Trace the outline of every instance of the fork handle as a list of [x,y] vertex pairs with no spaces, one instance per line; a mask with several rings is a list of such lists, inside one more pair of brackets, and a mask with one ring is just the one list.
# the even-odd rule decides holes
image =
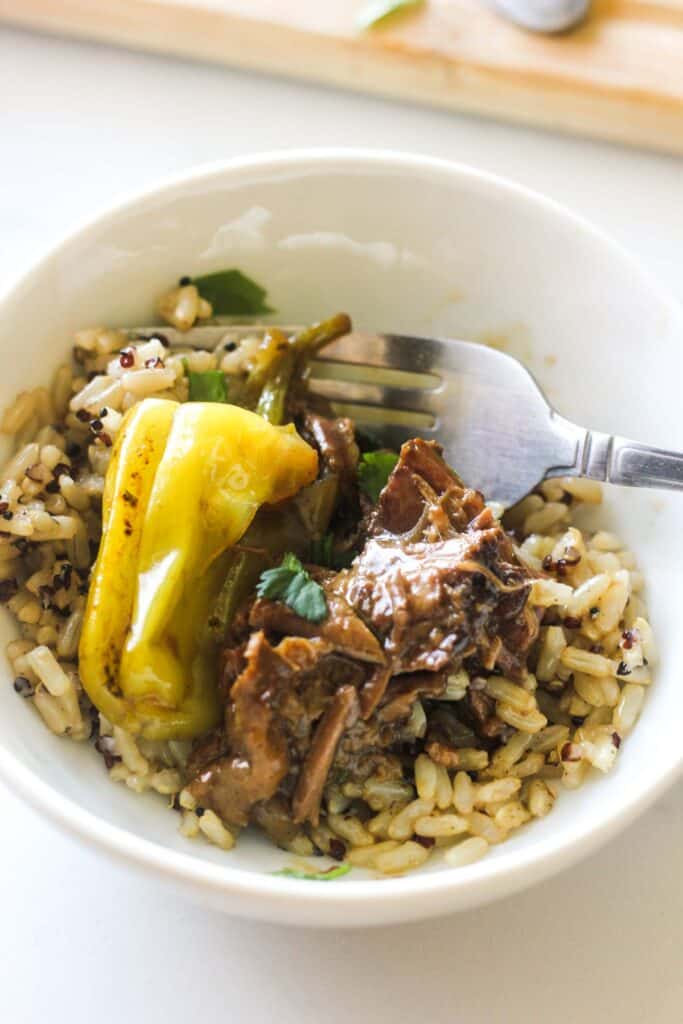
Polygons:
[[566,473],[556,475],[576,475],[624,486],[683,489],[683,454],[645,445],[617,436],[575,428],[578,434],[577,455],[575,463]]

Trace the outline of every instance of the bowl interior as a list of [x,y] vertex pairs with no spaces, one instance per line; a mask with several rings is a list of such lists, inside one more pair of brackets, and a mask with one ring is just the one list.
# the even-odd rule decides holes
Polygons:
[[[281,321],[312,321],[337,310],[349,311],[358,327],[448,335],[493,343],[524,359],[561,413],[591,427],[683,450],[683,427],[678,398],[683,330],[680,313],[619,250],[553,205],[476,173],[424,161],[338,154],[321,157],[278,158],[208,170],[136,200],[84,229],[39,265],[5,301],[0,319],[0,346],[5,358],[0,388],[0,407],[27,385],[45,383],[68,350],[72,332],[83,325],[149,323],[155,296],[179,275],[235,266],[262,282]],[[638,556],[647,580],[647,599],[662,658],[651,696],[614,772],[561,799],[553,814],[493,851],[486,862],[458,872],[457,887],[484,870],[500,875],[536,850],[566,850],[636,805],[676,767],[680,759],[677,655],[683,594],[683,543],[679,526],[682,499],[676,493],[609,491],[599,520],[622,535]],[[0,743],[25,770],[102,820],[167,848],[226,868],[226,854],[203,843],[190,844],[177,834],[177,820],[158,796],[141,797],[110,783],[92,749],[51,737],[31,709],[13,694],[8,665],[0,692]],[[288,857],[255,836],[246,836],[229,856],[229,868],[254,875],[281,866]],[[428,868],[455,885],[454,873],[437,864]],[[0,640],[10,639],[13,628],[3,615]]]

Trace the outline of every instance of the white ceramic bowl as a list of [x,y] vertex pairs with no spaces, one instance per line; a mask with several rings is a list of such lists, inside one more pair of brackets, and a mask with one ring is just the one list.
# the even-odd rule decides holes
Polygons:
[[[580,220],[535,194],[469,168],[399,154],[340,150],[269,155],[202,168],[148,190],[90,222],[45,256],[0,302],[1,407],[26,385],[45,381],[68,349],[73,330],[94,323],[121,324],[149,321],[154,297],[179,275],[236,265],[266,285],[273,304],[285,321],[308,321],[343,308],[363,327],[501,341],[531,367],[563,414],[596,428],[683,450],[680,393],[683,320],[680,310],[624,252]],[[638,553],[647,578],[651,614],[661,653],[661,664],[643,714],[611,774],[563,797],[549,817],[526,828],[479,863],[455,870],[438,865],[396,880],[362,880],[353,874],[335,883],[315,884],[272,876],[288,857],[257,836],[246,835],[230,854],[178,835],[176,817],[154,796],[141,797],[110,783],[93,749],[54,738],[8,683],[0,688],[0,770],[7,784],[60,825],[115,857],[215,907],[237,914],[278,921],[341,926],[399,921],[444,913],[495,899],[550,875],[589,852],[629,822],[672,781],[681,766],[679,653],[683,607],[683,552],[680,496],[663,492],[610,492],[603,516]],[[12,628],[3,616],[1,640],[9,639]]]

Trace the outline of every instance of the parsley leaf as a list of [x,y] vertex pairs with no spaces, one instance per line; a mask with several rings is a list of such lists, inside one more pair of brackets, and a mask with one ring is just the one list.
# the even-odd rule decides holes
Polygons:
[[380,494],[398,461],[398,455],[392,452],[384,450],[384,451],[367,452],[362,455],[358,468],[358,475],[360,487],[373,503],[377,503]]
[[285,554],[279,567],[267,570],[262,573],[256,589],[259,597],[278,600],[287,605],[297,614],[309,621],[317,623],[325,619],[328,613],[327,601],[323,589],[310,575],[296,556],[290,552]]
[[226,403],[228,399],[228,391],[224,374],[217,370],[210,370],[202,372],[194,372],[189,369],[187,360],[183,360],[189,384],[189,401],[197,401]]
[[245,315],[266,314],[274,311],[266,303],[267,291],[236,268],[191,278],[192,282],[197,288],[201,296],[212,304],[214,315]]
[[378,25],[399,12],[418,8],[423,5],[424,0],[369,0],[360,11],[355,19],[359,28],[364,29],[371,28]]
[[289,868],[288,867],[272,873],[278,876],[307,880],[318,881],[327,881],[336,879],[348,874],[352,867],[347,863],[343,863],[332,867],[324,871],[312,872]]

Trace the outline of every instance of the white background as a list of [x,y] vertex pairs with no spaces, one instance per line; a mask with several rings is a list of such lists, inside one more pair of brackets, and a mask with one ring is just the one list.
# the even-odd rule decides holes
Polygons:
[[[172,897],[56,833],[0,786],[0,1021],[12,1024],[143,1022],[150,1024],[203,1021],[293,1024],[357,1022],[478,1022],[608,1021],[674,1024],[683,1019],[683,889],[681,878],[683,786],[671,792],[635,825],[590,860],[531,891],[481,910],[425,924],[332,934],[253,924],[206,912]],[[269,79],[0,29],[0,286],[61,233],[120,193],[197,162],[278,147],[342,144],[399,148],[468,162],[530,185],[583,213],[639,254],[664,283],[683,299],[683,162]]]

